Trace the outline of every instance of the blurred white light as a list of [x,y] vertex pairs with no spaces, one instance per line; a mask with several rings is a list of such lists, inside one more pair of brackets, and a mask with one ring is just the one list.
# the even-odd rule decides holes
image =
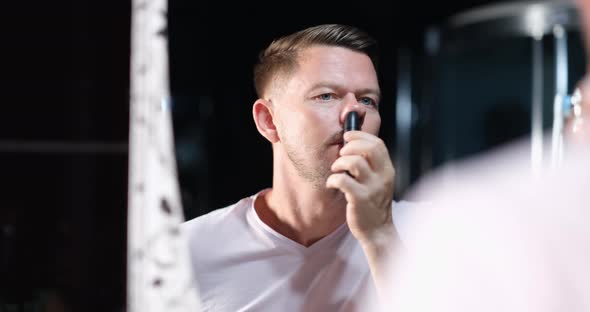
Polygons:
[[537,5],[532,5],[526,13],[525,18],[526,23],[527,27],[530,31],[532,36],[537,39],[539,39],[543,36],[544,30],[546,26],[545,22],[546,10],[543,6]]

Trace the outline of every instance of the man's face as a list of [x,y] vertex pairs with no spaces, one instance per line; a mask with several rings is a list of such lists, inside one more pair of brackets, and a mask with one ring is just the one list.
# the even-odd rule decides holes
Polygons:
[[342,146],[342,132],[345,115],[350,111],[357,111],[364,120],[361,130],[377,136],[380,125],[380,117],[377,105],[380,100],[380,92],[375,68],[367,55],[341,47],[313,46],[299,54],[299,68],[287,78],[284,83],[277,83],[270,95],[274,110],[274,119],[280,140],[275,148],[279,148],[281,153],[285,153],[298,174],[322,189],[327,178],[331,174],[330,166],[337,159],[339,150]]

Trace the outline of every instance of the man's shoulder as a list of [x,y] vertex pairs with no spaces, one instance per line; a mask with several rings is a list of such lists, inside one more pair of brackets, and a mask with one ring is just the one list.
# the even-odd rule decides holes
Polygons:
[[201,273],[216,265],[219,259],[223,259],[235,254],[236,250],[239,251],[242,245],[242,239],[247,236],[250,230],[249,224],[247,218],[248,212],[252,207],[253,197],[247,197],[235,203],[225,207],[214,210],[208,213],[185,222],[181,224],[181,231],[187,238],[193,263],[193,268],[197,273]]
[[252,197],[247,197],[235,203],[225,207],[214,210],[210,212],[187,221],[181,225],[182,229],[190,235],[194,232],[202,232],[215,231],[220,225],[224,225],[228,222],[234,222],[238,220],[242,220],[245,218],[245,214],[248,208],[251,207],[252,201]]

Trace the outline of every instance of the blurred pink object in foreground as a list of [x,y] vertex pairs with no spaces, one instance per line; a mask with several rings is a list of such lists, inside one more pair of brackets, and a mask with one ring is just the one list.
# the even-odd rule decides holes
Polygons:
[[429,202],[428,207],[414,211],[409,219],[410,236],[404,240],[404,250],[397,252],[390,277],[391,287],[387,301],[379,307],[386,311],[590,311],[590,150],[588,146],[567,150],[562,167],[548,170],[534,177],[530,171],[528,145],[518,145],[454,166],[448,167],[422,181],[412,193],[412,200]]

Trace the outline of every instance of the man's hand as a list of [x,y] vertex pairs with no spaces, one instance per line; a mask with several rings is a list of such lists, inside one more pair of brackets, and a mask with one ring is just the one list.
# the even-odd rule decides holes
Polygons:
[[566,120],[565,133],[570,142],[576,144],[586,146],[590,145],[590,77],[588,75],[578,83],[577,88],[580,92],[578,95],[579,96],[576,102],[576,106],[573,107],[573,113]]
[[344,139],[347,143],[340,151],[341,156],[333,164],[331,168],[334,173],[327,179],[326,187],[339,189],[344,193],[347,201],[346,219],[351,232],[360,243],[366,256],[378,295],[382,301],[386,300],[385,292],[388,288],[387,276],[391,265],[392,255],[399,246],[399,239],[392,221],[392,206],[394,179],[395,172],[386,147],[382,140],[371,134],[359,131],[344,132]]
[[382,242],[385,233],[390,233],[392,229],[391,205],[393,197],[394,176],[395,172],[386,147],[381,139],[369,133],[358,131],[344,132],[344,139],[347,143],[340,151],[341,156],[333,164],[331,168],[334,173],[327,180],[326,187],[340,189],[345,195],[347,202],[347,208],[346,217],[348,225],[352,233],[364,246]]

